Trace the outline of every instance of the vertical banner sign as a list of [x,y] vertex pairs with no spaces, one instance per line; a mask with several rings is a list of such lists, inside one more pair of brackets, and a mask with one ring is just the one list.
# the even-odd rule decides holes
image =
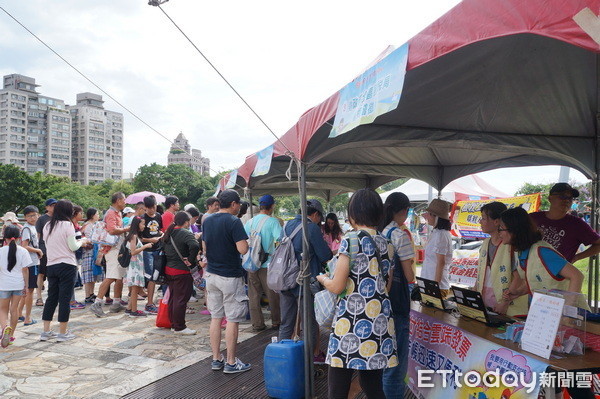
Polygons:
[[333,138],[349,131],[360,125],[373,122],[378,116],[397,108],[402,93],[408,56],[408,44],[404,44],[343,88],[341,91],[333,127],[329,137]]
[[541,199],[541,193],[506,198],[471,201],[458,201],[453,204],[453,213],[452,218],[462,238],[485,238],[489,236],[480,230],[481,208],[485,204],[496,201],[504,203],[510,209],[517,207],[522,207],[529,213],[535,212],[539,210]]
[[[430,316],[411,310],[410,314],[409,343],[408,386],[415,395],[420,398],[469,399],[488,398],[507,398],[514,399],[537,398],[541,383],[540,373],[544,372],[548,365],[543,362],[506,348]],[[484,377],[489,372],[496,372],[501,375],[511,373],[517,379],[491,380]],[[419,374],[426,375],[427,379],[419,378]],[[465,374],[470,376],[466,381]],[[481,377],[478,381],[477,376]]]
[[252,175],[254,177],[265,175],[269,172],[273,155],[274,145],[271,145],[256,153],[257,158],[257,162]]
[[235,169],[232,171],[224,177],[225,181],[226,181],[225,185],[225,189],[229,189],[234,188],[236,183],[237,177],[237,169]]

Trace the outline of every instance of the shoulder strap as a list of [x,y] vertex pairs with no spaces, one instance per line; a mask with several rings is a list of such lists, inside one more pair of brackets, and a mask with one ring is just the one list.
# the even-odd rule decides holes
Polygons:
[[391,239],[392,232],[396,229],[398,228],[394,226],[395,227],[391,227],[388,231],[386,235],[386,239],[389,240]]
[[300,223],[292,232],[288,237],[292,240],[302,228],[302,223]]
[[171,235],[170,237],[170,241],[174,248],[176,252],[182,261],[183,263],[184,261],[183,256],[182,256],[175,243]]
[[266,222],[266,221],[271,217],[267,215],[266,217],[262,218],[262,220],[260,220],[257,226],[253,229],[252,229],[251,233],[260,233],[262,229],[262,228]]

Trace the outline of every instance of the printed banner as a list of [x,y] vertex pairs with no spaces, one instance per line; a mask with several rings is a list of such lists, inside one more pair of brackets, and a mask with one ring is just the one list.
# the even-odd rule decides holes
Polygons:
[[225,189],[230,189],[235,187],[237,178],[237,174],[238,170],[234,169],[228,174],[224,177],[225,181]]
[[469,287],[474,287],[476,284],[478,270],[479,250],[453,250],[453,256],[452,263],[449,270],[449,280],[451,284],[458,284],[465,285]]
[[333,127],[329,137],[336,137],[351,130],[360,125],[373,122],[376,117],[397,108],[402,93],[408,56],[408,44],[404,44],[343,88],[341,91]]
[[269,172],[273,155],[274,145],[271,145],[256,153],[257,158],[257,162],[252,175],[254,177],[265,175]]
[[[513,399],[536,398],[542,382],[540,376],[546,369],[547,364],[496,344],[422,313],[411,310],[410,321],[409,363],[407,375],[408,385],[418,398],[470,399],[489,398],[508,398]],[[496,381],[485,374],[496,372],[503,377]],[[517,376],[516,380],[508,379],[512,375]],[[477,376],[480,376],[478,384]]]
[[530,213],[538,211],[540,206],[541,198],[541,193],[533,194],[515,197],[494,199],[470,201],[456,201],[453,206],[453,214],[452,218],[462,238],[471,238],[475,239],[489,237],[480,230],[480,224],[481,214],[480,210],[483,205],[495,201],[505,203],[509,209],[520,206]]

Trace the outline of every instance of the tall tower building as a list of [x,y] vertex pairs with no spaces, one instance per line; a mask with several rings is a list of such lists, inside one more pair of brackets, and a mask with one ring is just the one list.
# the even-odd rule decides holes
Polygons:
[[192,149],[188,141],[181,132],[176,138],[170,149],[168,156],[168,164],[183,164],[191,168],[202,175],[209,175],[210,166],[210,162],[209,158],[203,157],[200,149]]
[[121,180],[123,175],[123,114],[104,109],[102,96],[94,93],[79,93],[76,105],[67,107],[72,119],[72,152],[73,162],[71,176],[72,180],[85,184],[101,182],[107,179]]
[[4,75],[3,88],[0,92],[0,164],[13,164],[28,172],[33,173],[38,171],[66,177],[71,177],[71,118],[69,112],[65,110],[65,104],[62,100],[41,95],[35,90],[39,87],[33,78],[18,74]]

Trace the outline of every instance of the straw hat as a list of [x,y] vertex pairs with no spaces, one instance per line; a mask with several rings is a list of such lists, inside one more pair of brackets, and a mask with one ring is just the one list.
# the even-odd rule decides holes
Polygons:
[[433,199],[429,204],[425,210],[426,211],[437,216],[438,217],[444,219],[449,220],[449,216],[450,208],[452,204],[444,200],[440,199]]
[[2,221],[7,222],[9,221],[13,223],[17,223],[19,222],[17,217],[15,213],[13,212],[6,212],[4,216],[1,219]]

